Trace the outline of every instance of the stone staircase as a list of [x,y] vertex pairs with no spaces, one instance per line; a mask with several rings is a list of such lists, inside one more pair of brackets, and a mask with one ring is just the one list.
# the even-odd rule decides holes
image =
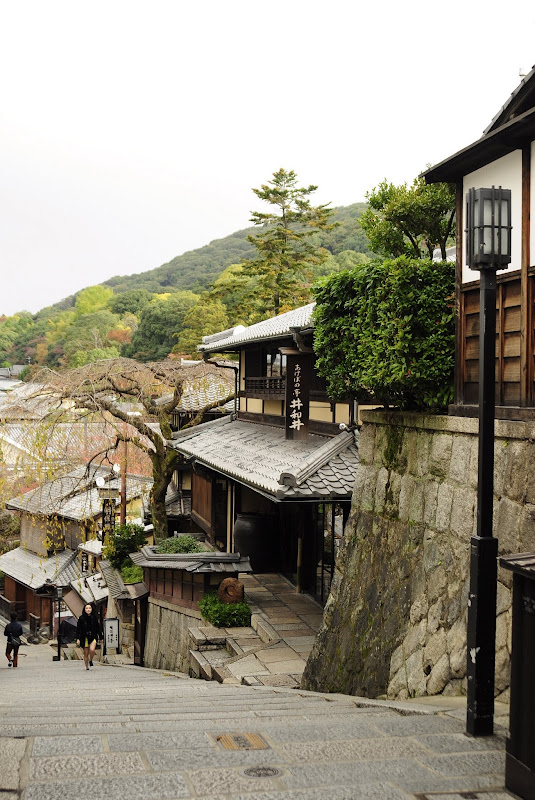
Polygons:
[[[251,627],[233,628],[216,628],[212,626],[194,627],[189,628],[190,642],[190,676],[206,680],[235,685],[264,685],[294,687],[299,685],[300,676],[298,658],[286,652],[288,648],[284,645],[264,613],[252,613]],[[272,671],[268,664],[279,664],[288,656],[288,672]],[[282,649],[281,658],[277,657]]]

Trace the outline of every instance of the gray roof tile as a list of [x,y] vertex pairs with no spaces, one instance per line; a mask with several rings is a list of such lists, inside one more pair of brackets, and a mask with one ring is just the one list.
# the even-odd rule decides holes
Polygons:
[[231,419],[199,426],[186,436],[174,438],[174,446],[179,452],[240,482],[267,493],[278,499],[293,499],[330,496],[334,499],[350,499],[358,457],[354,435],[347,430],[333,438],[311,434],[306,441],[285,440],[284,429]]
[[62,551],[53,556],[46,558],[38,555],[24,548],[19,547],[0,556],[0,570],[16,581],[32,589],[36,589],[48,584],[58,583],[63,586],[67,586],[75,579],[79,577],[81,573],[76,561],[76,552],[69,550]]
[[290,334],[293,328],[304,328],[312,326],[312,313],[316,303],[309,304],[244,328],[242,326],[223,332],[231,334],[222,338],[220,333],[203,337],[202,342],[198,349],[202,353],[219,352],[252,342],[273,339]]
[[[111,488],[120,489],[120,478],[115,477],[110,467],[90,466],[88,474],[85,466],[79,466],[64,476],[45,483],[35,489],[13,498],[6,503],[7,508],[46,516],[52,514],[76,521],[96,517],[102,513],[102,504],[95,481],[99,477],[103,477]],[[150,489],[152,483],[150,479],[139,476],[127,475],[127,500],[134,499]]]

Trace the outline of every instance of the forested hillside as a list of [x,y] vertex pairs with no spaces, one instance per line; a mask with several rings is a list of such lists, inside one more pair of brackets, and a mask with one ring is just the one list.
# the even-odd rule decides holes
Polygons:
[[[162,359],[173,351],[177,355],[192,355],[203,333],[220,330],[229,325],[250,324],[262,316],[262,310],[255,302],[255,283],[241,269],[240,262],[251,257],[255,248],[246,239],[253,229],[248,227],[196,250],[187,252],[152,270],[134,275],[112,277],[101,285],[86,288],[33,315],[24,311],[9,317],[0,317],[0,366],[30,362],[34,366],[75,367],[93,360],[123,355],[144,360]],[[333,230],[314,234],[316,245],[328,251],[329,255],[316,273],[316,277],[338,271],[365,259],[369,249],[366,237],[357,220],[367,206],[364,202],[334,209],[334,220],[339,224]]]

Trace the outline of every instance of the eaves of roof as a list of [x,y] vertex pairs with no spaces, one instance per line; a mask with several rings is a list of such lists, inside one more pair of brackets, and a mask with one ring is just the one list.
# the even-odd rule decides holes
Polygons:
[[248,556],[242,556],[238,553],[224,553],[215,551],[185,554],[161,554],[156,552],[156,546],[145,545],[140,552],[129,554],[132,561],[139,566],[147,568],[169,569],[185,571],[193,573],[224,573],[251,572],[252,568]]
[[475,142],[422,173],[427,183],[458,181],[465,175],[502,157],[520,148],[526,143],[535,139],[535,108],[532,108],[510,121],[491,131]]
[[68,586],[80,573],[76,563],[76,552],[69,550],[62,551],[50,557],[43,557],[24,548],[19,547],[0,556],[0,570],[17,582],[34,590],[47,585],[54,585],[58,583],[62,586]]
[[226,351],[234,351],[244,345],[291,336],[294,330],[310,329],[312,314],[316,303],[311,303],[304,306],[249,326],[225,338],[217,338],[220,334],[212,336],[203,337],[203,342],[198,348],[201,353],[214,353]]

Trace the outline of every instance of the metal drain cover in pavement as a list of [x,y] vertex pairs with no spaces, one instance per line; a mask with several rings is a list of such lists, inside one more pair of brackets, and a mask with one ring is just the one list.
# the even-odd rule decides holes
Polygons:
[[219,735],[215,738],[221,745],[224,748],[228,750],[253,750],[270,749],[270,748],[266,741],[258,734],[254,733],[236,734],[227,733],[225,734]]
[[257,766],[244,769],[243,774],[249,777],[261,778],[268,777],[273,777],[278,776],[282,774],[281,770],[274,767],[262,766]]

